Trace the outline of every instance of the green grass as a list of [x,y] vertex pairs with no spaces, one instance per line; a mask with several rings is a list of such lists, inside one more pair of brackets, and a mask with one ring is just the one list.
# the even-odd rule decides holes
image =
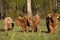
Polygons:
[[60,26],[59,28],[60,24],[60,21],[57,29],[57,30],[55,34],[50,34],[45,32],[47,31],[46,24],[45,20],[41,20],[41,21],[40,25],[41,29],[42,32],[32,32],[34,33],[30,32],[21,32],[19,31],[23,29],[19,26],[16,26],[16,23],[14,29],[11,31],[5,32],[4,29],[4,25],[3,20],[0,20],[0,40],[60,40]]

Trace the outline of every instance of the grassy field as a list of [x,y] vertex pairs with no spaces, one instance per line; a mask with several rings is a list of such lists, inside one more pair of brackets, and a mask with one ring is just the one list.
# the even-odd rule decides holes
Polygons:
[[59,25],[57,29],[57,30],[55,34],[50,34],[45,32],[47,32],[46,24],[45,20],[42,20],[40,24],[41,24],[41,32],[32,32],[34,33],[30,32],[20,32],[22,31],[19,31],[23,29],[19,26],[17,26],[15,25],[13,30],[11,31],[6,32],[4,31],[4,27],[3,20],[0,20],[0,40],[60,40],[60,27],[59,26],[60,26],[60,22],[59,21]]

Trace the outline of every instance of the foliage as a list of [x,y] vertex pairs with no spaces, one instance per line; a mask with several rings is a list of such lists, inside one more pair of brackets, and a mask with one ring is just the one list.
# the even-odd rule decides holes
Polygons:
[[[20,15],[25,16],[23,15],[27,15],[27,2],[26,1],[28,0],[3,0],[3,5],[4,3],[3,8],[3,13],[6,13],[6,15],[10,16],[15,19],[17,17]],[[58,0],[57,5],[57,9],[55,8],[54,7],[55,4],[52,3],[56,0],[31,0],[32,9],[32,13],[34,16],[37,12],[38,11],[40,17],[41,15],[41,18],[45,18],[47,15],[47,14],[55,12],[54,11],[54,10],[58,13],[60,13],[60,4],[59,0]]]

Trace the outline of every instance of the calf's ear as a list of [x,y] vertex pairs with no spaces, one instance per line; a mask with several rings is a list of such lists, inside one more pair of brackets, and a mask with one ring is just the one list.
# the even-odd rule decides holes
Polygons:
[[56,17],[59,18],[59,16]]
[[51,18],[51,14],[47,15],[50,17],[48,18]]
[[59,18],[60,16],[59,14],[57,14],[57,18]]

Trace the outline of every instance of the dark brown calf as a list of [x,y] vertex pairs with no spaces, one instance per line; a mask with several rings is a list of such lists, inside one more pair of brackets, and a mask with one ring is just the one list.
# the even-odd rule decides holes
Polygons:
[[58,26],[58,19],[60,15],[55,13],[51,13],[53,14],[48,14],[48,16],[46,18],[46,23],[48,31],[48,32],[53,33],[55,33]]

